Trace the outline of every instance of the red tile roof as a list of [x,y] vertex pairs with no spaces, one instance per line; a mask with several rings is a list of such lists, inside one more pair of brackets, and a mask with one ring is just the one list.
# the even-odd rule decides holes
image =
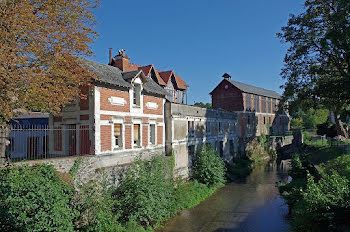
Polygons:
[[166,84],[168,84],[169,80],[171,80],[171,78],[173,75],[178,88],[183,89],[187,89],[188,86],[190,86],[177,75],[171,70],[170,71],[166,71],[162,72],[163,71],[158,71],[160,75]]
[[190,86],[177,75],[175,73],[175,80],[177,84],[177,87],[183,89],[187,89],[188,86]]
[[152,64],[150,65],[138,67],[138,70],[142,70],[146,76],[148,76],[153,66]]
[[171,76],[173,75],[173,71],[171,70],[169,71],[158,71],[161,77],[164,81],[167,85],[170,79],[171,81]]
[[166,85],[166,84],[162,78],[160,76],[158,72],[154,67],[152,63],[151,65],[143,66],[139,67],[138,69],[143,71],[147,77],[150,74],[152,69],[153,69],[153,70],[155,74],[157,79],[157,83],[161,85]]

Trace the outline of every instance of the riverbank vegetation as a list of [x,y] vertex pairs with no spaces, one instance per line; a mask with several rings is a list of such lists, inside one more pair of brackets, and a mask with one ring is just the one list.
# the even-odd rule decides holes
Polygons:
[[250,159],[239,159],[230,164],[225,164],[216,151],[209,145],[204,145],[197,150],[193,163],[191,180],[186,180],[174,178],[174,157],[155,156],[149,161],[138,160],[128,167],[124,173],[121,181],[118,186],[111,186],[101,172],[101,178],[90,179],[88,182],[80,181],[78,171],[83,162],[78,158],[68,173],[58,173],[53,166],[43,164],[31,166],[8,167],[0,170],[0,231],[122,231],[152,231],[156,228],[161,227],[164,222],[181,211],[195,206],[211,195],[228,181],[244,178],[250,174],[254,161]]
[[223,161],[213,149],[206,145],[198,150],[194,161],[193,178],[189,181],[174,179],[173,174],[174,162],[173,158],[158,156],[154,157],[149,161],[138,160],[127,169],[121,182],[117,187],[108,186],[108,181],[92,180],[80,186],[73,187],[76,171],[79,161],[72,168],[70,175],[56,172],[52,165],[43,165],[12,167],[0,169],[0,231],[7,231],[148,231],[152,231],[167,219],[175,215],[182,210],[195,206],[212,194],[225,183],[225,166]]
[[303,151],[294,155],[291,163],[292,165],[290,176],[294,179],[290,183],[278,186],[282,195],[286,200],[290,208],[290,217],[294,231],[350,231],[350,223],[347,219],[350,215],[350,154],[345,154],[339,147],[333,146],[323,143],[321,147],[317,142],[311,142],[303,147]]

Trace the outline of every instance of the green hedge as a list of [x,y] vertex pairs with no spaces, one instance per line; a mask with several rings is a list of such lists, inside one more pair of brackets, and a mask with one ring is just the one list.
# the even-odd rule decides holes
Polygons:
[[44,165],[39,165],[30,167],[13,167],[1,169],[0,174],[0,231],[74,231],[73,220],[79,213],[71,207],[69,203],[73,195],[73,188],[62,182],[52,166]]

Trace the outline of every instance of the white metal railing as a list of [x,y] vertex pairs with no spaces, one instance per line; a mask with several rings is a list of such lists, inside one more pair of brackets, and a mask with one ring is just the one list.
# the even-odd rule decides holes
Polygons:
[[[91,139],[92,134],[88,125],[67,125],[51,128],[46,125],[13,125],[8,128],[10,128],[10,132],[7,138],[7,144],[5,155],[6,160],[11,162],[27,160],[44,159],[59,157],[87,155],[92,154]],[[4,130],[6,127],[0,127],[0,130]]]

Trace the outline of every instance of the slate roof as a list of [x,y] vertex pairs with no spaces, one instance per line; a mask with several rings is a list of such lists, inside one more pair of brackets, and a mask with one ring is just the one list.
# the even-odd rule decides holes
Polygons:
[[226,80],[228,81],[243,92],[250,93],[262,96],[274,98],[278,99],[282,96],[281,95],[274,91],[250,85],[246,84],[236,81],[230,80]]
[[123,79],[127,81],[131,80],[133,78],[141,72],[140,70],[136,70],[136,71],[123,72],[122,75]]
[[161,87],[150,77],[146,76],[146,81],[143,86],[143,87],[146,92],[153,93],[165,96],[169,94]]
[[81,67],[86,68],[93,74],[97,75],[99,78],[95,81],[119,86],[128,88],[132,88],[131,84],[124,80],[121,70],[115,67],[88,60],[86,59],[80,58],[80,63]]
[[[144,72],[141,70],[126,72],[122,72],[119,68],[108,65],[103,64],[85,59],[80,58],[80,63],[81,67],[86,68],[93,74],[97,75],[99,78],[94,81],[110,84],[128,88],[133,88],[132,84],[127,81],[131,81],[130,80],[141,72]],[[145,91],[147,92],[165,96],[167,95],[166,91],[155,82],[150,77],[146,77],[146,79],[143,86]]]

